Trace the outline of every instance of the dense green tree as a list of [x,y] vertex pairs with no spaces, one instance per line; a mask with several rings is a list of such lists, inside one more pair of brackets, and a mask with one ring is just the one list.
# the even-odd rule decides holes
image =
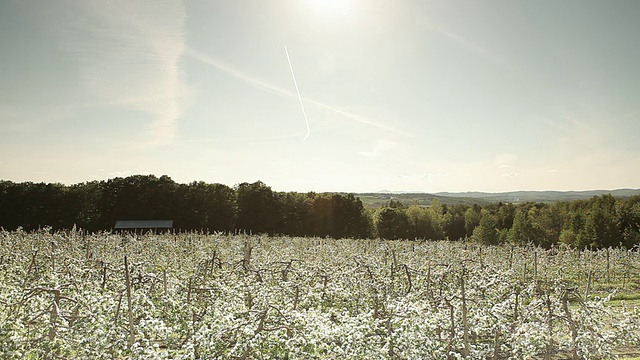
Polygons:
[[0,203],[0,219],[2,222],[2,227],[8,230],[13,230],[19,227],[22,227],[28,229],[33,220],[28,210],[28,201],[30,201],[29,196],[26,194],[31,183],[23,183],[19,184],[8,181],[3,181],[0,185],[1,186],[0,195],[2,196],[2,200]]
[[0,193],[2,197],[0,202],[1,226],[7,229],[14,229],[21,227],[27,230],[33,230],[47,226],[58,228],[70,227],[74,225],[75,215],[78,210],[78,204],[69,195],[68,189],[63,184],[26,182],[24,183],[2,182]]
[[360,199],[351,194],[344,195],[340,194],[324,194],[312,196],[313,203],[311,207],[311,215],[312,235],[317,236],[329,236],[335,238],[365,238],[370,236],[370,222],[365,213],[364,208]]
[[118,220],[146,220],[163,219],[172,220],[179,201],[175,195],[176,185],[171,178],[165,175],[158,178],[153,175],[136,175],[124,178],[115,178],[107,181],[102,188],[102,194],[100,206],[102,217],[103,225],[111,227]]
[[226,232],[234,230],[236,207],[235,193],[233,189],[225,185],[219,184],[210,184],[203,182],[193,182],[189,184],[179,185],[176,191],[176,195],[179,200],[177,210],[172,218],[175,220],[175,226],[185,230],[216,231]]
[[93,181],[72,185],[69,189],[69,193],[72,198],[71,203],[77,203],[76,214],[72,215],[77,226],[89,231],[96,231],[109,228],[114,225],[104,221],[104,215],[101,211],[101,206],[103,199],[103,187],[106,182],[100,181]]
[[445,237],[451,240],[457,240],[462,239],[466,237],[465,220],[465,215],[467,208],[464,204],[457,204],[453,206],[450,206],[447,213],[445,217],[444,233]]
[[628,248],[631,248],[635,246],[640,246],[640,195],[619,201],[616,205],[616,211],[619,217],[619,231],[623,239],[623,245]]
[[312,194],[311,201],[312,199],[311,214],[311,221],[312,229],[310,235],[321,237],[331,236],[333,225],[333,202],[331,197],[327,195],[322,195]]
[[406,208],[402,202],[398,200],[392,199],[391,199],[387,205],[386,207],[393,208],[400,208],[398,209]]
[[577,209],[573,209],[566,214],[565,221],[559,239],[562,243],[575,246],[582,247],[582,234],[585,221],[585,216],[583,210],[579,208],[575,208]]
[[[564,219],[564,225],[559,237],[559,241],[581,248],[599,248],[623,245],[631,247],[632,245],[626,242],[623,222],[625,222],[622,207],[624,200],[617,200],[608,194],[594,197],[588,201],[575,201],[569,204],[560,206],[562,210],[558,211]],[[556,227],[548,224],[544,224],[545,229]]]
[[309,235],[312,230],[313,226],[311,219],[312,207],[312,198],[313,194],[287,193],[275,193],[278,214],[275,226],[276,232],[287,235],[296,236],[302,236]]
[[497,228],[502,230],[503,229],[507,229],[507,230],[511,228],[514,220],[514,216],[516,209],[514,205],[510,203],[506,204],[499,202],[497,207],[496,214]]
[[335,238],[366,238],[370,236],[368,222],[365,217],[363,204],[360,199],[353,194],[342,195],[336,194],[332,196],[333,208],[333,227],[331,236]]
[[406,212],[402,209],[386,207],[388,208],[381,208],[378,212],[376,222],[375,221],[378,237],[384,239],[391,240],[407,238],[409,227],[409,221]]
[[270,234],[274,233],[274,227],[277,216],[275,209],[276,203],[274,194],[270,187],[259,181],[251,184],[247,183],[242,183],[236,186],[237,215],[236,226],[238,230],[255,233],[266,233]]
[[467,209],[464,216],[465,220],[465,224],[466,236],[468,237],[472,236],[473,232],[476,227],[480,225],[481,215],[481,208],[478,204],[474,204],[473,206]]
[[533,207],[529,212],[532,219],[532,224],[535,234],[536,244],[549,248],[553,244],[559,243],[560,238],[560,234],[563,228],[565,220],[563,205],[563,203],[553,203],[555,204],[545,205],[542,207]]
[[527,214],[527,218],[531,226],[530,231],[530,238],[533,243],[538,246],[546,247],[546,248],[550,247],[551,243],[547,229],[544,228],[544,222],[546,211],[546,204],[538,204],[535,206],[529,207]]
[[531,242],[533,234],[533,227],[531,223],[527,217],[527,213],[521,209],[520,209],[515,212],[515,214],[512,226],[508,233],[507,237],[510,242],[515,245],[525,245]]
[[0,227],[11,230],[20,226],[28,230],[49,226],[58,229],[76,226],[93,231],[112,228],[116,220],[142,220],[161,219],[174,220],[175,228],[187,230],[230,231],[235,229],[259,233],[342,238],[362,238],[371,236],[375,233],[384,238],[456,239],[471,237],[480,242],[490,244],[508,241],[516,244],[533,243],[547,248],[559,242],[582,248],[589,247],[598,248],[622,245],[631,248],[640,244],[640,196],[625,198],[615,198],[610,195],[597,196],[587,201],[512,204],[496,203],[483,206],[445,205],[436,199],[427,207],[412,205],[408,207],[393,199],[385,209],[365,209],[360,200],[352,194],[276,193],[262,182],[240,184],[232,188],[225,185],[200,182],[177,184],[167,176],[135,175],[129,177],[83,183],[70,186],[43,183],[0,181]]
[[417,205],[412,205],[405,210],[405,212],[408,224],[408,230],[406,233],[406,237],[412,239],[433,239],[435,235],[435,232],[427,209]]
[[602,247],[619,246],[623,239],[618,229],[616,209],[615,206],[615,199],[609,194],[592,198],[590,202],[590,209],[584,227],[585,239],[588,243],[586,245],[594,247]]
[[481,212],[480,224],[473,230],[473,235],[474,240],[480,243],[488,245],[494,245],[498,244],[499,237],[498,236],[497,221],[495,216],[488,211],[483,209]]
[[445,239],[444,229],[446,224],[445,213],[446,215],[447,210],[446,206],[441,203],[436,197],[431,202],[431,203],[427,210],[427,215],[429,218],[433,228],[433,240],[441,240]]

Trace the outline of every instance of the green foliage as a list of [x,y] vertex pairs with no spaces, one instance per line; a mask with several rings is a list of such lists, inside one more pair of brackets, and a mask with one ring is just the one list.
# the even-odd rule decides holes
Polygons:
[[384,208],[377,212],[376,227],[378,236],[383,239],[393,240],[398,239],[407,238],[409,227],[409,221],[406,212],[401,209],[393,208]]
[[625,200],[626,201],[617,201],[616,208],[619,220],[619,229],[622,233],[623,240],[622,238],[623,245],[629,248],[637,244],[640,244],[640,195],[638,195]]
[[456,204],[448,207],[448,211],[445,215],[444,234],[446,239],[453,240],[460,240],[466,238],[465,219],[465,214],[467,207],[461,204]]
[[533,237],[533,227],[526,214],[523,210],[518,210],[515,214],[512,226],[508,233],[508,239],[512,244],[516,245],[523,246],[527,244],[532,241]]
[[619,235],[615,205],[615,199],[610,195],[602,195],[604,196],[592,198],[589,214],[587,217],[584,228],[584,236],[588,246],[599,247],[603,247],[618,246],[622,240]]
[[84,183],[66,187],[60,184],[0,182],[0,227],[7,229],[18,229],[34,230],[47,226],[57,229],[69,229],[75,226],[90,231],[111,229],[117,220],[138,220],[167,219],[174,220],[174,226],[181,230],[195,230],[207,232],[245,232],[302,236],[320,236],[366,238],[372,235],[371,219],[365,215],[364,207],[359,199],[352,194],[278,193],[262,182],[243,183],[231,188],[225,185],[194,182],[187,184],[177,184],[167,176],[137,175],[128,177]]
[[[0,181],[0,227],[10,230],[20,228],[34,230],[50,225],[53,229],[69,229],[75,226],[89,231],[110,230],[117,220],[174,220],[174,226],[180,230],[194,230],[206,232],[237,232],[342,238],[365,238],[376,236],[388,239],[402,239],[455,240],[472,238],[481,243],[494,244],[506,241],[520,245],[531,243],[547,248],[559,243],[582,248],[603,248],[621,245],[630,248],[640,245],[640,196],[616,198],[610,195],[596,196],[589,200],[579,200],[570,202],[509,204],[500,202],[482,205],[444,204],[437,198],[425,197],[421,203],[407,206],[392,198],[385,207],[374,210],[365,210],[361,200],[353,194],[275,192],[263,182],[237,184],[233,189],[225,185],[200,182],[179,185],[167,176],[136,175],[127,177],[72,185]],[[428,200],[432,201],[428,206],[423,203]]]
[[433,236],[429,239],[434,240],[441,240],[445,239],[444,230],[446,224],[446,220],[445,215],[447,212],[447,206],[442,204],[438,199],[433,199],[430,205],[427,210],[427,215],[430,220],[433,230]]
[[476,241],[482,244],[489,245],[494,245],[498,244],[499,240],[497,225],[497,220],[495,216],[488,211],[483,209],[481,213],[480,224],[473,231],[472,238]]
[[406,210],[406,214],[409,230],[408,228],[407,238],[412,239],[435,239],[435,232],[431,216],[430,218],[428,209],[417,205],[412,205]]
[[267,233],[271,234],[274,232],[275,216],[275,198],[272,189],[259,181],[251,184],[245,183],[237,185],[235,189],[236,193],[236,201],[238,209],[236,223],[236,227],[241,230],[251,231],[257,233]]
[[218,231],[227,231],[233,228],[235,222],[236,206],[234,190],[225,185],[219,184],[209,184],[202,182],[193,182],[189,184],[177,184],[176,195],[180,200],[177,205],[179,212],[170,214],[177,224],[186,229],[196,229],[209,232]]
[[481,207],[476,204],[475,205],[467,209],[464,216],[465,220],[465,226],[466,234],[469,238],[473,233],[474,229],[480,224],[481,214]]
[[345,195],[335,194],[324,194],[313,198],[311,217],[313,224],[312,232],[308,232],[304,235],[323,236],[321,237],[329,236],[335,238],[366,238],[371,235],[370,226],[370,222],[366,215],[361,201],[352,194]]

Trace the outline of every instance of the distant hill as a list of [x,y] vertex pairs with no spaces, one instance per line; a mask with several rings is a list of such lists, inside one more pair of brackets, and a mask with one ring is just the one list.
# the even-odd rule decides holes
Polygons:
[[640,195],[640,189],[619,189],[615,190],[600,190],[578,191],[521,191],[497,193],[470,192],[458,193],[441,192],[434,195],[446,197],[482,199],[492,202],[500,201],[505,202],[551,202],[562,201],[585,200],[596,196],[600,196],[606,194],[610,194],[615,197],[627,197],[636,195]]
[[449,205],[460,204],[464,204],[471,205],[475,203],[480,204],[486,204],[492,201],[479,198],[466,197],[461,193],[457,195],[461,196],[444,196],[437,194],[420,193],[416,192],[412,193],[393,192],[387,191],[389,192],[367,193],[362,193],[356,194],[366,207],[382,207],[388,204],[391,200],[398,201],[405,205],[411,205],[413,204],[426,206],[430,204],[433,199],[438,199],[441,203]]
[[365,206],[374,207],[381,207],[393,200],[397,200],[405,204],[429,205],[433,199],[437,198],[441,202],[445,204],[451,205],[460,203],[470,205],[476,203],[481,205],[493,202],[517,203],[530,202],[552,202],[563,201],[586,200],[596,196],[610,194],[615,197],[627,197],[636,195],[640,195],[640,189],[618,189],[616,190],[563,191],[521,191],[494,193],[478,192],[440,192],[433,194],[415,192],[415,193],[392,192],[388,191],[376,193],[365,193],[357,194]]

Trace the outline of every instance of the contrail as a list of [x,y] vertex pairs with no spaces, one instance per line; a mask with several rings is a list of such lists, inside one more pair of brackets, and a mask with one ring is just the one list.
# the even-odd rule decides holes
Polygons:
[[286,44],[284,47],[288,62],[291,72],[293,80],[298,97],[304,118],[306,123],[307,131],[307,132],[303,140],[304,142],[310,135],[310,128],[308,120],[303,103],[302,97],[299,90],[290,58],[287,48]]
[[[277,95],[289,97],[296,97],[297,95],[293,92],[256,78],[222,62],[214,58],[209,57],[190,47],[185,47],[184,53],[199,61],[244,81],[251,85]],[[377,123],[367,117],[358,115],[344,110],[339,109],[323,102],[311,98],[301,97],[308,104],[317,106],[341,115],[351,120],[383,130],[396,133],[404,136],[413,137],[414,135],[383,124]]]

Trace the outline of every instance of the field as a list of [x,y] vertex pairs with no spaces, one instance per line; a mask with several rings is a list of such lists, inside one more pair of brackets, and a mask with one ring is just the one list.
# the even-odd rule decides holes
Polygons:
[[561,247],[549,250],[532,247],[484,247],[462,242],[428,242],[182,234],[148,235],[88,234],[78,231],[60,232],[43,231],[35,232],[0,232],[0,357],[4,359],[164,359],[493,359],[604,359],[640,356],[639,252],[620,249],[582,251]]

